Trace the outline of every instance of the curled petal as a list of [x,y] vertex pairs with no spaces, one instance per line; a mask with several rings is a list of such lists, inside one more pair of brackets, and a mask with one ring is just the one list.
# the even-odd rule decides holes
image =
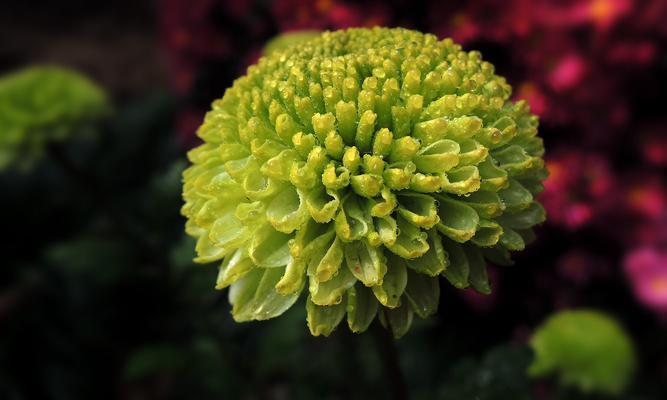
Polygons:
[[371,246],[365,240],[353,242],[345,245],[345,258],[347,266],[355,277],[366,286],[374,286],[382,283],[383,278],[387,270],[386,258],[383,253],[383,249]]
[[395,308],[399,306],[401,302],[401,296],[403,293],[407,284],[407,271],[403,260],[398,257],[390,255],[388,262],[389,268],[388,268],[381,285],[373,286],[372,291],[379,302],[386,307],[391,308]]
[[315,303],[309,298],[306,305],[307,315],[307,323],[311,333],[314,336],[329,336],[340,323],[345,315],[346,307],[345,303],[342,302],[338,304],[327,306],[320,306]]
[[455,241],[462,243],[471,239],[475,233],[479,222],[479,217],[473,208],[460,201],[457,201],[448,196],[443,195],[438,197],[440,204],[438,211],[440,221],[436,226],[438,231]]
[[258,269],[254,269],[239,280],[232,284],[229,293],[229,301],[232,305],[232,315],[235,321],[240,322],[255,320],[266,320],[280,315],[292,306],[297,300],[299,293],[296,293],[285,296],[278,294],[275,289],[276,284],[284,274],[285,268]]

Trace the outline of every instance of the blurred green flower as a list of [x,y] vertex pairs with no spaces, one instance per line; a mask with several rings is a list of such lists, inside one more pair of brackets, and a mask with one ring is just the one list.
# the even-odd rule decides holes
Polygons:
[[0,170],[12,165],[26,168],[39,158],[48,143],[65,140],[73,136],[89,135],[93,122],[110,111],[105,93],[101,89],[84,77],[72,71],[56,67],[33,67],[9,74],[0,79]]
[[511,88],[477,52],[465,52],[450,40],[403,29],[373,28],[329,32],[263,58],[229,88],[222,99],[215,101],[198,133],[205,143],[188,153],[193,165],[184,172],[186,231],[197,239],[197,262],[222,261],[216,288],[231,286],[229,297],[236,321],[262,320],[278,316],[294,304],[304,287],[308,287],[307,322],[313,335],[329,335],[345,316],[352,332],[365,331],[376,316],[398,337],[409,329],[414,313],[423,318],[436,312],[439,300],[439,275],[444,275],[457,289],[470,286],[482,293],[490,293],[484,259],[503,264],[511,263],[508,251],[521,250],[533,236],[531,227],[545,220],[544,209],[533,199],[545,177],[542,140],[536,136],[538,121],[524,102],[509,102]]
[[564,385],[575,386],[586,392],[595,391],[611,394],[620,394],[629,383],[636,366],[636,358],[631,340],[615,320],[600,312],[588,310],[562,311],[547,319],[537,330],[531,340],[531,345],[535,353],[535,359],[528,372],[534,376],[543,376],[554,373],[558,374]]

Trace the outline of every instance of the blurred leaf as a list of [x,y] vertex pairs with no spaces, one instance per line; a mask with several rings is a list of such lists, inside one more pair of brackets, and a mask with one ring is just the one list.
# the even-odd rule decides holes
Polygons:
[[535,360],[531,365],[529,371],[532,376],[545,376],[553,373],[557,374],[564,385],[573,385],[586,392],[597,391],[604,393],[620,394],[629,384],[637,363],[632,341],[615,320],[603,313],[590,310],[561,311],[549,318],[540,326],[531,339],[531,345],[535,353]]

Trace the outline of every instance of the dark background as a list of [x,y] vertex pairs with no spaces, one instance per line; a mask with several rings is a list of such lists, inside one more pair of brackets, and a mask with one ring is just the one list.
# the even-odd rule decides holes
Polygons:
[[664,98],[667,88],[667,3],[655,0],[530,1],[526,0],[453,2],[304,0],[187,0],[94,2],[69,0],[56,2],[6,1],[0,7],[0,73],[35,64],[52,63],[77,69],[104,87],[113,99],[116,114],[102,124],[99,140],[68,144],[66,151],[75,168],[73,173],[47,157],[29,172],[0,171],[0,222],[5,231],[0,242],[0,399],[197,399],[386,398],[396,386],[385,356],[391,348],[371,332],[358,336],[340,328],[328,339],[310,337],[306,326],[303,300],[281,317],[264,323],[235,324],[231,318],[225,292],[214,291],[215,265],[192,265],[193,243],[183,235],[179,176],[186,164],[184,152],[198,143],[194,133],[208,107],[260,54],[265,41],[284,31],[304,29],[338,29],[353,26],[402,26],[453,38],[467,49],[478,49],[514,87],[514,97],[527,99],[541,119],[540,135],[545,139],[550,177],[541,198],[549,216],[534,245],[516,257],[516,266],[490,269],[495,293],[488,297],[443,286],[439,315],[416,324],[397,344],[402,373],[412,398],[474,399],[598,398],[560,387],[550,380],[529,380],[524,372],[531,356],[525,345],[533,329],[550,313],[562,308],[592,307],[609,313],[626,328],[637,348],[640,366],[626,399],[667,399],[667,117]]

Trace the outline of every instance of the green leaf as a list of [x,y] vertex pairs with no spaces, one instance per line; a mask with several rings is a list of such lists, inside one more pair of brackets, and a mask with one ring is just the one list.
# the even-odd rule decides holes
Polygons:
[[535,354],[534,361],[528,370],[532,376],[543,376],[556,373],[564,385],[576,386],[587,393],[593,391],[615,395],[620,395],[630,382],[637,363],[633,344],[629,336],[613,318],[601,312],[590,310],[572,310],[557,313],[548,318],[536,331],[530,342]]

